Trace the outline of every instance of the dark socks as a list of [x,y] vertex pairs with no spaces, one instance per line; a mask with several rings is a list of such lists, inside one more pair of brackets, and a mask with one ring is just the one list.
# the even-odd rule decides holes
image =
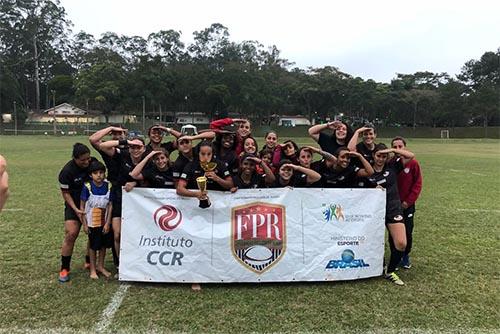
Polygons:
[[61,256],[61,270],[65,269],[69,271],[70,269],[71,256]]
[[113,262],[116,268],[117,267],[119,266],[119,259],[116,251],[114,245],[111,247],[112,251],[113,258]]
[[90,263],[90,257],[91,256],[87,255],[85,257],[85,263]]
[[400,251],[394,248],[391,249],[390,261],[387,268],[387,273],[391,273],[395,271],[397,266],[398,266],[404,254],[404,251]]

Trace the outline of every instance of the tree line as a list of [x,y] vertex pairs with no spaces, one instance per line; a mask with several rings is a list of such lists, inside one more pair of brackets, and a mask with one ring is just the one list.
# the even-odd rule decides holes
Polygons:
[[[156,114],[160,111],[200,111],[212,118],[222,117],[230,113],[235,113],[263,122],[269,121],[273,114],[301,115],[320,120],[340,114],[356,119],[365,119],[387,125],[450,127],[472,125],[500,125],[500,50],[485,52],[480,58],[465,62],[460,73],[454,77],[446,73],[418,72],[411,74],[397,73],[390,84],[353,76],[333,66],[303,69],[295,67],[294,63],[282,57],[277,46],[266,47],[257,41],[234,42],[230,38],[229,29],[220,23],[215,23],[204,29],[193,33],[194,41],[186,46],[181,40],[181,31],[163,30],[151,33],[148,37],[119,35],[112,32],[103,33],[99,38],[85,32],[72,33],[70,20],[58,0],[0,0],[0,113],[11,113],[15,102],[20,110],[40,111],[63,102],[69,102],[88,110],[98,110],[107,115],[111,113],[141,114],[144,103],[149,114]],[[17,116],[21,118],[27,116],[21,112]]]

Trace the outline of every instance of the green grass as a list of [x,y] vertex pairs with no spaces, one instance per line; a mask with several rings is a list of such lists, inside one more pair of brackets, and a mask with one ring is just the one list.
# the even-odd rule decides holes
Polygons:
[[[407,285],[403,287],[394,286],[379,278],[348,282],[322,283],[204,285],[202,293],[193,293],[186,284],[132,284],[110,326],[109,331],[242,332],[351,332],[356,331],[393,332],[419,330],[425,331],[496,332],[500,327],[499,255],[500,185],[500,140],[409,140],[409,146],[416,154],[424,173],[424,188],[417,206],[412,259],[414,268],[400,273]],[[75,141],[88,142],[82,137],[5,137],[0,137],[0,153],[8,159],[11,193],[6,209],[0,216],[0,332],[22,331],[30,329],[92,332],[119,285],[116,280],[91,281],[82,267],[86,237],[78,238],[72,264],[72,282],[61,286],[56,280],[59,267],[59,251],[63,235],[63,204],[57,181],[59,170],[70,158],[72,145]],[[299,144],[312,144],[310,138],[295,138]]]

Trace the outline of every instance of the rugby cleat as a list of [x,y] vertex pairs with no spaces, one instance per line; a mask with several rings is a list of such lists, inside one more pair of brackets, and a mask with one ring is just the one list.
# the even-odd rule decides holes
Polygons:
[[64,269],[60,271],[58,281],[62,283],[68,282],[70,279],[70,272],[68,270]]
[[412,267],[411,262],[409,256],[410,255],[405,255],[402,259],[401,264],[400,262],[401,267],[403,267],[405,269],[410,269]]
[[393,283],[397,285],[403,286],[404,284],[404,283],[395,272],[393,272],[385,275],[384,278],[385,278]]

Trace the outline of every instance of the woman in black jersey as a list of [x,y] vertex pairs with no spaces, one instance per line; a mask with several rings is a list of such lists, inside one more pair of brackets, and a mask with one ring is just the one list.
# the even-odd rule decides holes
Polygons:
[[[375,148],[373,153],[374,161],[374,174],[369,177],[369,181],[378,188],[384,188],[386,192],[386,216],[385,220],[386,226],[389,232],[389,240],[391,255],[389,263],[385,274],[385,278],[398,285],[405,285],[395,272],[397,266],[403,257],[406,246],[406,235],[397,183],[397,174],[403,170],[406,163],[414,158],[414,154],[410,151],[388,148],[384,144],[380,143]],[[395,159],[389,160],[389,153],[396,153],[399,157]]]
[[[153,150],[157,150],[161,148],[165,149],[170,155],[177,147],[177,140],[181,135],[181,133],[172,128],[168,128],[158,124],[151,126],[148,130],[148,134],[149,142],[146,146],[145,149],[148,154]],[[166,143],[162,143],[164,134],[170,134],[174,136],[175,140]]]
[[222,161],[225,165],[227,170],[233,175],[238,172],[238,158],[236,152],[237,143],[236,138],[236,133],[231,131],[220,130],[216,135],[213,147],[214,147],[214,159]]
[[[114,188],[113,196],[117,196],[115,202],[113,202],[112,223],[112,227],[113,231],[115,248],[119,257],[121,228],[122,194],[122,187],[126,185],[127,182],[134,182],[134,179],[130,175],[130,173],[134,168],[145,156],[145,144],[143,139],[139,137],[135,137],[128,140],[110,140],[102,143],[98,146],[104,153],[116,160],[119,167],[119,171],[117,181],[118,186]],[[129,149],[118,149],[118,147],[124,147]],[[119,207],[115,209],[115,204]]]
[[243,140],[243,150],[242,155],[245,154],[251,154],[256,155],[258,150],[258,146],[257,142],[253,137],[249,136]]
[[[333,155],[340,147],[347,146],[352,136],[352,130],[348,124],[340,120],[336,120],[325,124],[320,124],[312,126],[308,131],[309,135],[320,145],[321,149]],[[321,131],[326,130],[326,128],[333,131],[332,135],[328,135]]]
[[259,155],[262,155],[263,151],[268,150],[269,150],[273,153],[277,146],[278,136],[276,132],[274,131],[270,131],[266,133],[264,139],[265,139],[265,143],[261,150],[260,149]]
[[[130,176],[135,180],[144,182],[146,187],[155,188],[166,188],[175,189],[175,184],[172,172],[169,156],[167,151],[163,149],[160,149],[156,151],[152,151],[130,172]],[[146,167],[151,159],[154,163],[148,167]]]
[[[275,181],[275,177],[270,168],[259,158],[252,154],[244,154],[241,159],[240,164],[239,171],[237,175],[233,175],[233,179],[234,187],[230,189],[232,193],[233,192],[240,189],[263,188],[271,184]],[[256,167],[258,164],[261,167],[264,173],[260,174],[257,172]]]
[[279,164],[277,170],[276,180],[270,185],[271,188],[290,187],[306,187],[320,180],[321,176],[316,172],[311,169],[303,167],[299,165],[293,164],[291,160],[283,159]]
[[[177,184],[177,194],[188,197],[196,197],[202,199],[207,195],[198,190],[196,179],[201,176],[205,176],[207,179],[207,190],[217,190],[222,191],[229,190],[234,187],[232,179],[229,172],[226,168],[224,163],[213,158],[213,148],[211,143],[207,141],[202,141],[199,146],[198,158],[187,164]],[[209,162],[213,162],[217,164],[214,170],[205,172],[201,165]]]
[[[354,187],[356,177],[367,177],[373,174],[373,168],[360,153],[349,151],[347,147],[340,147],[333,156],[328,153],[312,147],[315,152],[319,153],[326,158],[322,163],[314,165],[315,170],[321,171],[321,186],[325,188],[349,188]],[[355,166],[351,161],[353,157],[357,158],[361,163],[363,168]]]
[[283,144],[278,144],[274,151],[273,162],[273,166],[277,167],[283,159],[290,160],[294,164],[299,165],[299,161],[298,156],[299,150],[298,146],[294,141],[290,140],[286,140]]
[[306,146],[307,147],[301,147],[299,150],[298,156],[299,164],[303,167],[307,168],[311,168],[311,166],[313,158],[313,152],[310,148]]
[[65,203],[64,218],[64,227],[65,233],[63,243],[61,249],[61,267],[59,277],[59,282],[67,282],[70,278],[70,264],[75,242],[79,234],[81,226],[81,215],[85,213],[79,209],[81,191],[84,184],[89,178],[88,168],[90,164],[96,158],[91,158],[89,148],[82,143],[76,143],[73,147],[72,158],[63,168],[60,172],[59,177],[59,182],[62,195]]
[[[353,135],[347,146],[350,151],[356,151],[362,155],[370,164],[373,164],[373,151],[376,145],[375,141],[377,136],[377,133],[374,127],[370,126],[365,126],[356,130]],[[360,135],[362,136],[362,140],[359,144],[358,141]]]

